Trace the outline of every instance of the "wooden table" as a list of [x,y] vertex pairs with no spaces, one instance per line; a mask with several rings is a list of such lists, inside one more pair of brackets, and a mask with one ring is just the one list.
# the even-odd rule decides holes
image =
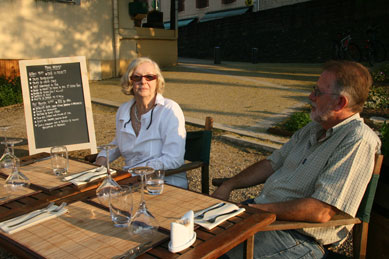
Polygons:
[[[70,183],[65,183],[59,180],[58,181],[58,187],[48,187],[46,183],[42,184],[39,179],[36,183],[31,179],[30,189],[34,191],[31,195],[24,195],[18,198],[13,197],[13,199],[6,203],[0,202],[0,221],[2,221],[19,216],[27,212],[47,206],[52,201],[56,202],[63,199],[69,202],[81,199],[84,197],[90,197],[95,194],[95,191],[103,179],[92,182],[80,188],[75,186]],[[32,162],[36,161],[39,163],[50,156],[47,152],[37,154],[21,158],[21,169],[32,165]],[[114,178],[117,181],[121,181],[125,179],[131,183],[137,182],[139,180],[135,177],[131,177],[130,173],[120,170],[116,170],[118,171]],[[5,179],[7,175],[0,168],[0,177]],[[83,161],[77,161],[81,165],[86,164],[84,165],[91,167],[92,165]],[[54,176],[48,180],[50,183],[55,176]],[[75,159],[70,159],[74,162],[78,160]]]
[[[0,232],[0,245],[19,256],[27,258],[40,258],[45,257],[49,258],[70,257],[112,257],[124,254],[134,241],[129,239],[125,229],[115,228],[110,219],[108,209],[94,202],[95,193],[98,183],[80,190],[71,185],[67,185],[50,191],[42,190],[16,200],[0,205],[0,221],[8,219],[45,206],[51,201],[58,203],[65,201],[69,203],[69,213],[54,219],[49,220],[10,235]],[[170,237],[170,223],[180,218],[190,208],[194,210],[203,209],[220,201],[211,197],[198,193],[170,186],[165,186],[164,194],[156,196],[145,195],[148,208],[153,212],[160,224],[160,233],[151,247],[146,248],[138,258],[217,258],[242,242],[246,242],[247,251],[246,255],[248,258],[252,257],[253,235],[274,221],[276,215],[245,207],[246,211],[241,214],[230,219],[209,231],[196,225],[197,240],[193,245],[185,250],[175,254],[168,251],[168,244]],[[120,174],[115,178],[121,184],[136,184],[137,179],[126,174]],[[98,243],[104,246],[100,249],[93,246]],[[57,226],[53,230],[52,226]]]

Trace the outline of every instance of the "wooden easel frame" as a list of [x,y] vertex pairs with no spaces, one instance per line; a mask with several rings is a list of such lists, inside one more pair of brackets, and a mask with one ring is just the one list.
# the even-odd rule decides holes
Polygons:
[[20,73],[22,87],[24,106],[29,151],[30,155],[42,152],[50,152],[51,147],[37,148],[36,145],[31,108],[30,92],[28,83],[27,68],[28,66],[61,64],[70,63],[80,63],[82,86],[84,97],[84,101],[89,139],[89,143],[82,143],[67,145],[66,146],[69,151],[75,150],[90,149],[92,153],[97,153],[94,124],[89,87],[87,71],[86,60],[84,56],[78,56],[74,57],[53,58],[30,60],[23,60],[19,61]]

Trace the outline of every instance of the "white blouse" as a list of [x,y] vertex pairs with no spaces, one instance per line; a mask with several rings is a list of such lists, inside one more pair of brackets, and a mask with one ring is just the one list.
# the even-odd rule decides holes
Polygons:
[[[164,165],[164,169],[173,169],[179,167],[184,163],[185,144],[186,135],[184,115],[179,105],[172,100],[165,98],[161,95],[157,93],[155,107],[141,116],[141,128],[137,137],[134,131],[130,119],[130,109],[135,101],[135,98],[121,105],[118,110],[116,116],[116,134],[115,138],[111,143],[118,147],[109,151],[109,158],[110,162],[123,155],[125,162],[124,170],[134,167],[141,166],[145,166],[146,162],[153,160],[160,160]],[[185,180],[186,185],[186,173],[173,175],[173,178],[180,178],[179,181]],[[167,182],[184,188],[188,185],[183,186],[183,182],[179,184],[174,181],[169,181],[170,177],[166,177]],[[106,156],[105,151],[101,151],[98,156]]]

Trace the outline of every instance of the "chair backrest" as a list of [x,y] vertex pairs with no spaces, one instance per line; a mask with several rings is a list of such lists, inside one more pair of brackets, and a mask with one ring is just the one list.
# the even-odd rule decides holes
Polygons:
[[370,218],[371,210],[373,205],[375,194],[377,188],[379,176],[380,176],[380,172],[383,161],[383,155],[376,155],[375,159],[375,163],[373,172],[372,177],[368,185],[362,200],[361,202],[356,216],[364,222],[369,222]]
[[186,142],[185,153],[184,159],[190,161],[201,161],[204,163],[209,164],[212,135],[212,118],[208,117],[206,119],[205,130],[201,131],[197,131],[187,132]]
[[199,131],[187,132],[185,156],[184,155],[185,160],[192,161],[201,161],[209,165],[210,153],[212,135],[212,131],[205,130],[203,131]]

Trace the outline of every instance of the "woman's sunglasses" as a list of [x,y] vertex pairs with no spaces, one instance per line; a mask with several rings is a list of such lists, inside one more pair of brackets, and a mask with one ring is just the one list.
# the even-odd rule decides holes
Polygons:
[[134,75],[130,76],[130,79],[135,82],[139,82],[141,81],[143,77],[147,80],[145,81],[152,81],[156,79],[157,79],[157,75],[153,75],[149,74],[150,75]]

